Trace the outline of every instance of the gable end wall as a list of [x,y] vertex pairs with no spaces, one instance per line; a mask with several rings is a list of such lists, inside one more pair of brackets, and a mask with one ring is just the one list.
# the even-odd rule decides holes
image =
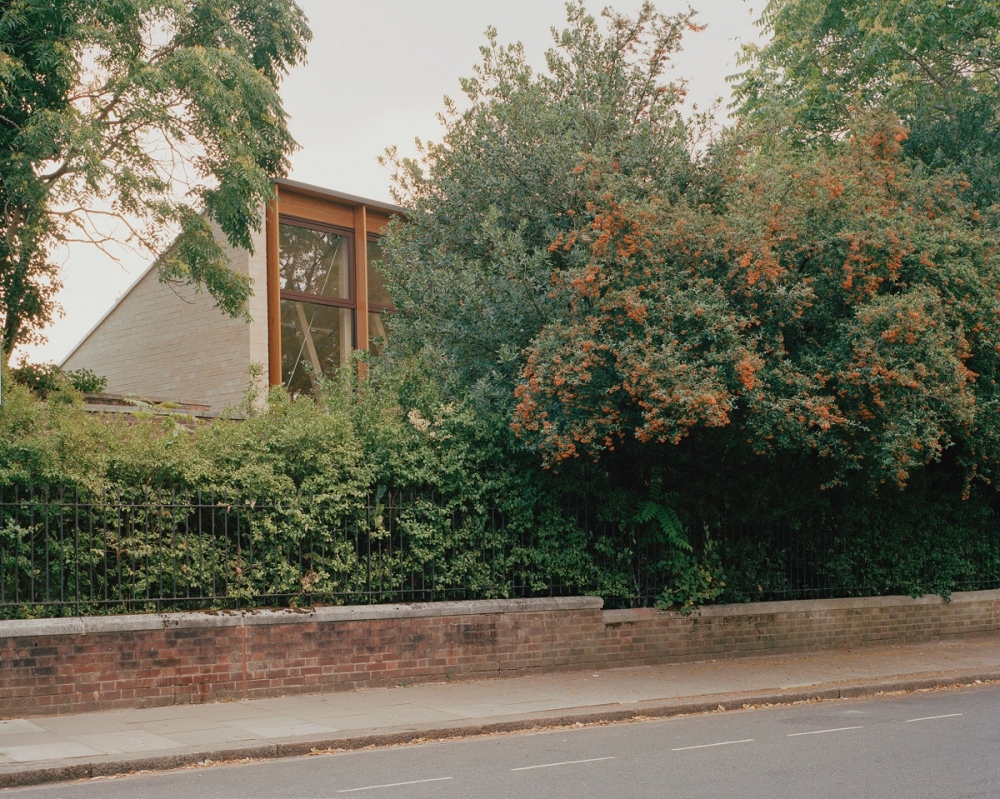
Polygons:
[[68,370],[87,368],[107,378],[107,392],[208,404],[216,411],[238,404],[249,380],[248,369],[253,362],[267,367],[267,333],[265,237],[262,224],[260,233],[254,235],[254,255],[242,249],[227,248],[232,269],[252,277],[255,291],[250,303],[251,323],[225,316],[207,293],[198,293],[188,287],[170,287],[159,283],[157,268],[152,268],[127,292],[111,311],[61,365]]

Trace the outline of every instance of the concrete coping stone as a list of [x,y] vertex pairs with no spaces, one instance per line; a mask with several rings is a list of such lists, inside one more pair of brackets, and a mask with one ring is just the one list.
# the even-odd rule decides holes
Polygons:
[[[303,623],[339,623],[381,620],[588,610],[602,610],[604,601],[599,597],[558,597],[552,598],[508,599],[350,606],[321,606],[302,609],[217,611],[54,618],[0,621],[0,638],[60,635],[77,635],[174,629],[218,628]],[[660,618],[711,618],[757,616],[790,613],[812,613],[945,604],[939,595],[927,595],[916,599],[904,596],[779,601],[701,607],[686,615],[679,612],[644,608],[602,611],[605,624],[645,621]],[[1000,602],[1000,590],[954,592],[948,601],[954,604],[982,602]]]
[[1000,589],[952,593],[947,601],[935,594],[914,598],[907,596],[892,596],[778,601],[708,606],[701,607],[685,615],[679,611],[642,608],[603,611],[604,623],[634,622],[668,617],[681,618],[709,618],[755,616],[795,613],[820,613],[849,610],[863,611],[879,608],[909,607],[923,605],[959,604],[1000,601]]
[[174,629],[215,628],[302,623],[331,623],[412,618],[435,618],[439,617],[590,610],[599,611],[604,607],[601,597],[564,597],[555,598],[506,599],[353,606],[322,606],[302,609],[218,611],[55,618],[0,621],[0,638],[63,635],[79,635]]

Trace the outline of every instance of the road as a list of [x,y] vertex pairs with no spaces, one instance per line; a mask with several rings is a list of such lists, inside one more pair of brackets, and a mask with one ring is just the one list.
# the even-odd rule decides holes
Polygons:
[[196,798],[271,799],[275,797],[385,799],[491,798],[495,797],[696,799],[726,797],[749,799],[993,799],[1000,797],[1000,686],[986,686],[853,701],[825,702],[556,731],[501,736],[160,773],[2,791],[0,799],[157,799]]

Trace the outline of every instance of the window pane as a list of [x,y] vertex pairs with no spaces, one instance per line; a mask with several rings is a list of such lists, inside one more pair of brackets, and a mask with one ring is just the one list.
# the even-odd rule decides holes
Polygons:
[[293,396],[313,391],[315,374],[330,375],[334,369],[346,363],[353,346],[353,310],[283,299],[281,303],[282,365],[282,376],[284,384]]
[[383,249],[377,240],[368,240],[367,245],[367,256],[368,300],[370,304],[392,307],[393,304],[383,276],[379,270],[372,265],[383,260]]
[[349,240],[346,236],[324,231],[310,229],[288,224],[280,224],[279,252],[281,289],[335,298],[350,299],[350,273]]
[[390,313],[369,313],[369,349],[372,354],[377,355],[381,355],[389,336],[391,328],[391,317],[394,315]]

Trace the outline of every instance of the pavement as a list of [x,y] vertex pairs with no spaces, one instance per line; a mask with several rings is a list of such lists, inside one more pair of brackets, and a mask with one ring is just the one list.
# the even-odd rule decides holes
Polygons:
[[0,788],[237,760],[270,758],[552,727],[615,722],[819,700],[827,700],[1000,681],[1000,637],[987,637],[605,670],[565,672],[439,683],[405,684],[389,688],[194,705],[182,705],[0,720]]

